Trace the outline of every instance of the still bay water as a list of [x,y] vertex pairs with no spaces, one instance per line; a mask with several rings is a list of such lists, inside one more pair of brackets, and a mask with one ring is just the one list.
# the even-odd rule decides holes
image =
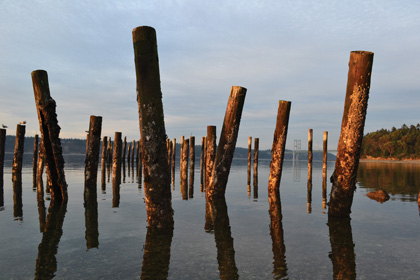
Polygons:
[[[322,185],[322,162],[313,162],[312,189],[308,194],[307,165],[306,161],[284,162],[280,188],[281,206],[280,227],[274,231],[270,230],[270,218],[267,188],[270,161],[260,161],[257,190],[252,184],[248,193],[246,160],[234,160],[230,173],[226,196],[229,227],[222,241],[216,239],[215,232],[206,227],[206,207],[205,196],[200,190],[200,170],[197,161],[194,176],[194,191],[187,201],[180,190],[178,165],[172,192],[175,226],[169,248],[168,279],[217,279],[227,277],[218,261],[221,251],[228,248],[232,262],[227,267],[236,270],[240,279],[330,279],[344,275],[355,275],[356,279],[420,279],[420,263],[418,259],[420,248],[420,220],[417,199],[420,186],[420,164],[410,163],[395,163],[361,162],[358,175],[358,187],[355,193],[350,223],[334,228],[334,223],[328,223],[327,209],[323,208]],[[147,219],[143,187],[138,184],[135,172],[126,170],[120,187],[119,206],[113,207],[112,182],[106,182],[106,190],[102,192],[99,171],[96,215],[89,214],[92,209],[84,208],[84,165],[71,165],[65,169],[69,193],[69,200],[61,227],[55,228],[51,236],[41,232],[41,226],[49,221],[44,214],[48,212],[48,193],[44,198],[45,210],[41,212],[32,181],[32,167],[24,168],[22,178],[22,217],[15,217],[16,209],[11,178],[11,169],[5,168],[4,183],[4,208],[0,213],[0,279],[33,279],[38,271],[44,269],[46,263],[55,279],[139,279],[144,272],[143,257],[151,249],[146,247]],[[367,198],[366,193],[383,188],[392,198],[383,203]],[[327,175],[328,179],[334,168],[334,163],[329,161]],[[327,182],[327,192],[329,196],[331,183]],[[308,207],[308,195],[312,203]],[[155,262],[165,262],[163,258]]]

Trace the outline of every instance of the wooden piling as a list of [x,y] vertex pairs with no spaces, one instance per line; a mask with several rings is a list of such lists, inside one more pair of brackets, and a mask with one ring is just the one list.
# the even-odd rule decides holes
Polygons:
[[182,151],[181,158],[181,162],[180,166],[181,170],[180,174],[180,188],[182,195],[183,200],[188,200],[188,192],[187,188],[188,182],[188,164],[189,144],[189,139],[183,139],[183,141],[181,151]]
[[190,200],[192,197],[193,199],[194,191],[194,178],[195,160],[195,138],[194,136],[190,136],[190,148],[189,159],[190,163],[189,182],[189,190],[188,192]]
[[180,174],[182,174],[182,167],[183,157],[182,159],[184,145],[185,143],[184,136],[181,136],[181,140],[180,144],[181,144],[180,150],[181,148],[180,153]]
[[113,181],[114,183],[114,179],[119,185],[121,182],[121,169],[122,149],[122,133],[120,132],[115,132],[114,142],[113,159],[113,171],[112,169],[113,175]]
[[202,137],[201,141],[201,145],[200,162],[200,176],[201,192],[203,192],[204,184],[204,170],[205,160],[204,154],[205,150],[205,146],[206,138],[204,137]]
[[122,133],[120,132],[115,132],[114,142],[113,157],[113,171],[112,169],[113,177],[112,181],[113,193],[113,203],[112,207],[119,207],[120,197],[121,172],[121,168],[122,146]]
[[[38,155],[37,172],[37,176],[36,180],[37,184],[37,191],[39,187],[42,187],[43,189],[43,182],[42,178],[44,169],[45,158],[43,144],[42,145],[42,140],[41,138],[39,145]],[[46,191],[48,190],[48,186],[46,186]],[[47,180],[48,182],[48,179]]]
[[102,149],[101,164],[101,187],[102,191],[105,191],[106,185],[106,159],[107,155],[108,137],[106,136],[103,137],[102,145]]
[[6,133],[6,129],[0,128],[0,210],[2,210],[4,206],[4,158],[5,153]]
[[313,131],[312,129],[308,129],[308,181],[311,180],[312,180],[312,170],[313,152]]
[[212,172],[214,164],[214,162],[216,154],[216,126],[207,126],[207,138],[206,136],[207,141],[206,145],[207,149],[206,156],[206,164],[205,179],[205,183],[206,193],[208,190]]
[[131,163],[133,167],[134,165],[135,156],[136,146],[136,142],[134,139],[132,143],[131,158]]
[[168,157],[167,155],[168,162],[169,172],[171,175],[172,165],[172,141],[168,139],[167,142],[168,152]]
[[173,138],[172,145],[173,143],[172,154],[172,185],[174,189],[175,186],[175,166],[176,150],[176,138]]
[[356,188],[356,180],[364,128],[366,116],[370,85],[373,57],[373,52],[357,51],[352,51],[350,57],[348,79],[344,109],[340,136],[337,149],[337,156],[334,173],[331,177],[332,187],[330,195],[329,209],[328,214],[331,216],[349,216],[351,212],[351,208],[354,192]]
[[24,125],[18,124],[16,130],[15,146],[12,170],[12,178],[13,182],[17,177],[18,176],[20,176],[22,169],[22,163],[24,150],[24,146],[25,132],[26,126]]
[[328,145],[328,132],[326,131],[324,131],[323,136],[323,175],[326,174],[327,170],[327,165]]
[[250,186],[251,182],[251,151],[252,141],[252,137],[249,137],[248,140],[248,160],[247,177],[247,186]]
[[62,154],[62,150],[60,138],[59,139],[60,128],[58,124],[56,112],[55,111],[56,105],[55,101],[51,98],[49,88],[47,72],[43,70],[36,70],[31,73],[32,77],[36,106],[40,127],[42,142],[44,146],[45,160],[48,175],[51,180],[52,185],[51,196],[52,200],[56,199],[59,200],[67,201],[68,197],[67,192],[67,185],[64,172],[64,160]]
[[152,27],[142,26],[133,29],[133,40],[135,59],[137,86],[137,96],[141,137],[141,151],[144,168],[144,185],[146,200],[146,206],[149,226],[161,228],[173,228],[174,223],[170,189],[171,179],[168,166],[166,144],[165,146],[166,133],[165,129],[161,90],[156,37],[156,32]]
[[259,146],[259,138],[255,138],[254,141],[254,157],[253,174],[253,184],[254,188],[257,187],[258,187],[258,164]]
[[126,163],[125,162],[126,158],[127,142],[127,137],[125,136],[124,138],[122,152],[122,162]]
[[36,189],[36,185],[37,171],[38,153],[38,142],[39,138],[38,134],[35,134],[34,138],[33,163],[33,188]]
[[97,177],[98,166],[100,147],[101,134],[102,122],[102,116],[95,116],[91,115],[90,118],[88,147],[86,155],[85,164],[85,188],[95,188],[96,191]]
[[280,100],[279,103],[278,110],[277,119],[272,148],[272,157],[270,165],[270,173],[268,187],[270,189],[279,189],[282,172],[282,167],[284,158],[284,154],[287,136],[289,117],[290,113],[291,101],[286,101]]
[[112,164],[113,158],[112,160],[113,152],[113,145],[112,138],[110,137],[108,142],[107,153],[107,166],[110,167],[112,166]]
[[224,196],[227,184],[234,153],[236,146],[237,137],[238,135],[242,111],[244,105],[247,89],[239,86],[232,86],[230,93],[220,137],[213,170],[208,192],[206,193],[211,197]]

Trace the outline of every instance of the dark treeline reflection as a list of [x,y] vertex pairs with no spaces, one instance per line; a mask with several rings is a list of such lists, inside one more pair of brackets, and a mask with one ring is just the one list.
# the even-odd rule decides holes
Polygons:
[[281,205],[280,194],[278,189],[274,190],[269,190],[269,204],[270,226],[270,233],[272,240],[273,262],[273,273],[274,279],[283,279],[287,274],[287,266],[285,252],[286,250],[284,242],[284,236],[282,224],[282,218]]
[[99,242],[98,219],[98,209],[97,196],[96,185],[91,187],[85,187],[84,197],[85,215],[85,222],[86,232],[85,230],[86,245],[87,249],[96,248],[99,246]]
[[333,266],[333,279],[356,279],[356,265],[354,248],[355,246],[353,242],[351,225],[350,222],[351,218],[328,217],[328,223],[330,238],[331,248],[331,252],[329,256],[332,262]]
[[357,179],[361,187],[371,189],[374,191],[378,189],[382,189],[392,196],[393,196],[402,201],[417,201],[418,197],[420,182],[420,165],[416,164],[404,163],[405,164],[397,163],[369,162],[361,162],[358,169]]
[[[217,252],[217,258],[219,266],[220,279],[239,279],[238,270],[235,261],[235,254],[233,242],[225,198],[221,197],[215,199],[210,202],[206,202],[206,221],[205,228],[206,232],[210,232],[213,229],[215,237]],[[212,223],[210,226],[210,219]]]
[[173,234],[173,228],[164,228],[148,227],[147,231],[145,244],[144,249],[143,262],[141,275],[141,279],[167,279],[168,275],[170,259],[170,255],[171,245]]
[[49,207],[48,212],[46,223],[43,231],[42,240],[38,247],[38,257],[36,261],[35,279],[52,279],[55,275],[57,268],[57,263],[56,256],[60,239],[63,233],[62,229],[65,215],[67,207],[67,203],[63,201],[63,203],[52,200]]

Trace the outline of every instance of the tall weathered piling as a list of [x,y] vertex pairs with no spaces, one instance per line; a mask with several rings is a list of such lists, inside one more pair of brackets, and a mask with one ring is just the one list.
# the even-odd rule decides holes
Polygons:
[[280,183],[282,172],[282,167],[284,158],[284,154],[287,136],[289,117],[290,113],[291,101],[286,101],[280,100],[279,103],[277,117],[276,125],[272,147],[271,154],[272,152],[272,157],[270,165],[270,173],[269,178],[268,189],[279,189]]
[[36,106],[40,127],[42,141],[44,148],[45,161],[47,168],[47,172],[52,184],[51,189],[51,198],[54,199],[66,201],[68,197],[67,192],[67,185],[64,172],[64,160],[62,154],[61,142],[59,136],[60,131],[55,110],[56,106],[56,102],[51,97],[49,88],[47,72],[43,70],[36,70],[31,73],[32,75],[33,86]]
[[352,51],[350,57],[348,79],[345,102],[340,136],[337,149],[337,156],[334,173],[331,177],[332,185],[330,196],[329,209],[328,214],[331,216],[349,216],[351,212],[351,207],[356,186],[356,180],[362,141],[367,110],[373,59],[374,54],[372,52],[360,51]]
[[173,138],[173,142],[172,155],[172,185],[174,189],[175,186],[175,166],[176,150],[176,138]]
[[[39,144],[38,156],[37,171],[37,176],[36,180],[37,184],[37,191],[39,187],[42,187],[43,189],[43,182],[42,178],[44,169],[44,162],[45,164],[44,158],[45,158],[44,154],[44,150],[42,142],[42,138]],[[46,191],[48,188],[49,187],[46,187]],[[48,179],[47,180],[48,182]]]
[[38,134],[35,134],[34,138],[33,163],[33,188],[36,189],[36,185],[37,171],[38,153],[38,142],[39,138]]
[[180,170],[181,168],[180,175],[180,188],[182,195],[183,200],[188,200],[188,191],[187,187],[188,183],[188,164],[189,144],[189,139],[183,139],[183,141],[181,151],[181,159]]
[[96,188],[97,180],[97,175],[99,158],[100,146],[101,135],[102,121],[102,116],[95,116],[91,115],[90,117],[89,134],[87,148],[88,146],[85,161],[85,188]]
[[207,141],[206,146],[207,150],[206,153],[205,184],[206,192],[207,192],[209,185],[213,168],[216,154],[216,126],[207,126],[207,138],[206,136]]
[[185,143],[184,136],[181,136],[180,149],[180,175],[182,172],[182,167],[183,157],[182,159],[184,145]]
[[188,194],[189,192],[189,198],[193,198],[194,192],[194,179],[195,159],[195,138],[194,136],[190,136],[190,143],[189,162],[189,166],[190,170],[189,175],[189,189]]
[[101,187],[102,191],[105,191],[106,185],[106,163],[108,139],[107,135],[103,137],[102,146],[101,165]]
[[249,137],[248,140],[248,159],[247,176],[247,183],[248,189],[250,188],[251,180],[251,159],[252,137]]
[[172,165],[172,141],[168,139],[167,141],[168,155],[168,164],[169,172],[171,175]]
[[5,151],[6,133],[6,129],[0,128],[0,210],[2,210],[4,206],[4,159]]
[[230,93],[225,115],[218,146],[208,192],[206,193],[211,197],[224,196],[227,184],[237,140],[242,112],[245,100],[247,89],[239,86],[232,86]]
[[136,142],[134,139],[132,143],[131,156],[131,163],[133,167],[134,165],[135,156],[136,146]]
[[255,138],[254,141],[254,157],[253,174],[253,184],[254,188],[257,187],[258,187],[258,167],[259,149],[259,138]]
[[149,226],[161,228],[173,228],[174,221],[171,200],[171,188],[170,190],[171,179],[168,166],[166,144],[166,133],[165,129],[161,90],[156,37],[156,33],[153,28],[146,26],[142,26],[133,29],[133,40],[135,59],[137,86],[137,96],[141,137],[141,148],[142,160],[144,167],[144,184],[146,200],[146,206]]
[[12,180],[15,181],[18,175],[19,176],[20,176],[22,169],[22,163],[24,150],[24,146],[25,132],[26,126],[24,125],[18,124],[16,130],[15,146],[12,170]]

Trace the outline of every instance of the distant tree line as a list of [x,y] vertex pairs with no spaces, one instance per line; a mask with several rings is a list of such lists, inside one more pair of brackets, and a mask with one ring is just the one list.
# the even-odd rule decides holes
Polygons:
[[394,159],[420,159],[420,124],[408,126],[404,124],[398,129],[394,127],[391,130],[383,129],[365,135],[362,144],[361,158],[371,157],[375,158]]

